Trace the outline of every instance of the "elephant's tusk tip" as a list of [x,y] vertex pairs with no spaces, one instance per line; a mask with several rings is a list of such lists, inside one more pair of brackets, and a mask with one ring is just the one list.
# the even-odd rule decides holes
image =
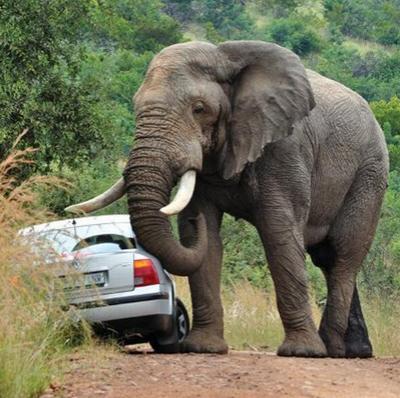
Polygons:
[[169,205],[162,207],[159,211],[164,214],[168,216],[172,216],[178,214],[179,212],[180,211],[172,210],[171,210]]
[[75,205],[70,205],[72,206],[69,206],[65,208],[64,209],[65,212],[73,213],[76,214],[83,213],[83,212],[79,207]]
[[117,200],[123,196],[125,192],[125,184],[123,178],[120,178],[113,186],[103,193],[99,195],[94,198],[84,202],[72,205],[65,208],[64,211],[77,214],[85,214],[90,213],[105,207]]

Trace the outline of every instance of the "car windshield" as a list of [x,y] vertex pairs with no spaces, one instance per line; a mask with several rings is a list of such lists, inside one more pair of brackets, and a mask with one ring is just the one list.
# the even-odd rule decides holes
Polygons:
[[[136,246],[129,224],[121,223],[108,224],[84,225],[60,229],[47,230],[40,233],[35,237],[40,241],[44,243],[45,248],[49,246],[57,253],[62,255],[68,253],[84,250],[88,252],[109,252],[130,249],[134,249]],[[87,249],[92,246],[92,249]]]

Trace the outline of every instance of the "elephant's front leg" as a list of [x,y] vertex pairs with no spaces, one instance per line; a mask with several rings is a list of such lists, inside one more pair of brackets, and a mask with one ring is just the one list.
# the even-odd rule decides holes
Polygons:
[[222,258],[222,243],[219,233],[222,217],[222,213],[210,203],[203,203],[199,201],[194,201],[179,215],[179,229],[181,242],[186,246],[190,246],[196,238],[196,233],[193,224],[191,220],[201,211],[205,216],[207,224],[208,240],[208,251],[202,265],[199,270],[189,277],[193,312],[193,324],[192,329],[189,335],[182,344],[181,351],[186,352],[209,353],[227,353],[228,347],[224,339],[223,316],[223,309],[220,294],[220,281]]
[[305,254],[302,236],[292,222],[285,222],[285,214],[267,217],[266,223],[258,227],[266,252],[268,262],[275,287],[279,312],[283,323],[285,334],[285,339],[283,343],[278,349],[278,355],[285,356],[314,357],[322,357],[327,355],[326,348],[319,335],[313,320],[308,297],[308,281],[305,268]]

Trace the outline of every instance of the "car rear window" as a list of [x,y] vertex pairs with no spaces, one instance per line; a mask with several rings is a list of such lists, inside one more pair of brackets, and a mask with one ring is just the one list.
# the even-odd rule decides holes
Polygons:
[[135,248],[136,244],[129,223],[109,223],[105,224],[79,225],[67,228],[47,230],[36,235],[36,238],[43,241],[59,254],[70,253],[77,250],[98,246],[108,247],[107,251],[111,251],[111,247],[114,247],[115,251]]
[[80,250],[91,246],[108,243],[113,245],[121,250],[133,249],[136,247],[135,242],[133,238],[129,238],[122,235],[112,234],[102,234],[98,235],[94,235],[86,238],[78,242],[74,247],[72,251]]

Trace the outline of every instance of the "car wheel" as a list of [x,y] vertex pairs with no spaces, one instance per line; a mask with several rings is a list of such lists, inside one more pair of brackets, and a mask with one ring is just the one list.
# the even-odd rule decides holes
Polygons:
[[156,353],[175,353],[179,352],[179,346],[182,341],[186,338],[189,333],[190,329],[190,323],[188,314],[186,309],[184,305],[181,300],[177,299],[176,302],[173,330],[170,336],[164,337],[155,336],[150,339],[150,344]]

